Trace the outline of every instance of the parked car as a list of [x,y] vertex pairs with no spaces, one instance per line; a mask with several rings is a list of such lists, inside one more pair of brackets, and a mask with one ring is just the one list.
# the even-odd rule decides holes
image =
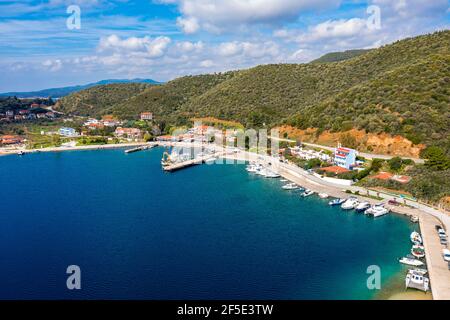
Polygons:
[[389,200],[388,203],[389,205],[398,206],[401,204],[396,200],[392,199],[394,200]]
[[445,238],[440,238],[440,244],[445,246],[446,244],[447,246],[447,239]]
[[446,249],[443,249],[442,254],[443,252],[443,257],[445,261],[450,262],[450,250]]

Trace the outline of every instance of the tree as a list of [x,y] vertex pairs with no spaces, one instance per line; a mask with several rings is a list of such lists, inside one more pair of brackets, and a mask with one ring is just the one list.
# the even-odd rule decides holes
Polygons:
[[426,166],[432,169],[437,170],[445,170],[450,168],[450,158],[446,155],[442,149],[436,146],[430,146],[432,147],[428,147],[423,153],[422,156],[428,160],[425,163]]
[[146,132],[143,138],[145,142],[148,142],[152,140],[153,139],[152,135],[148,132]]
[[392,171],[397,172],[402,168],[403,162],[401,158],[399,157],[394,157],[388,161],[389,166]]

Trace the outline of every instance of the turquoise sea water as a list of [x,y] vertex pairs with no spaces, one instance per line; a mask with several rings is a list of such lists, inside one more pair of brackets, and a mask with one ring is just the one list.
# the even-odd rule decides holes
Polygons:
[[[0,157],[0,187],[2,191],[2,205],[0,215],[0,299],[49,299],[107,298],[114,299],[371,299],[377,292],[366,289],[367,267],[374,264],[381,267],[383,285],[402,270],[396,258],[409,253],[409,234],[414,228],[405,217],[390,215],[375,220],[327,206],[327,202],[316,197],[303,199],[295,192],[282,191],[282,182],[249,175],[243,165],[206,165],[194,167],[171,174],[163,173],[160,166],[162,148],[128,155],[121,150],[85,151]],[[69,292],[66,287],[66,267],[73,264],[80,265],[82,290]]]

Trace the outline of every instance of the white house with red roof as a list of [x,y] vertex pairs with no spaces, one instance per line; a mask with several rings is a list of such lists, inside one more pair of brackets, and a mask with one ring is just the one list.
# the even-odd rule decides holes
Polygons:
[[352,168],[356,163],[356,150],[348,148],[340,147],[339,147],[335,149],[334,160],[335,165],[346,169],[351,170]]

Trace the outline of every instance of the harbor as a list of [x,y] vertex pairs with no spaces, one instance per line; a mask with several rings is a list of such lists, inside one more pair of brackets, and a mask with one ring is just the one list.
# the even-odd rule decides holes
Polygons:
[[[348,190],[358,193],[354,205],[348,208],[355,209],[361,202],[370,206],[366,209],[373,217],[381,216],[391,212],[410,217],[412,222],[419,221],[423,239],[424,258],[429,276],[429,284],[423,284],[428,278],[409,271],[405,276],[405,287],[427,291],[431,289],[434,300],[450,300],[450,276],[449,263],[444,260],[442,254],[443,246],[440,242],[435,230],[435,225],[442,224],[445,230],[450,230],[450,217],[434,209],[419,204],[415,207],[399,205],[394,198],[384,196],[382,200],[394,205],[381,204],[380,200],[365,196],[370,194],[369,190],[364,190],[360,187],[348,187],[344,190],[342,185],[338,185],[325,181],[298,167],[291,164],[279,161],[279,159],[232,148],[226,148],[221,151],[223,159],[242,162],[258,163],[265,170],[274,173],[273,177],[281,177],[288,183],[285,189],[296,189],[301,188],[303,196],[310,196],[314,194],[319,194],[338,199],[346,199],[346,203],[349,197]],[[176,164],[175,169],[182,169],[201,162],[189,160]],[[217,150],[217,147],[211,146],[212,150]],[[365,199],[358,202],[359,197]],[[416,284],[422,280],[422,285]]]

